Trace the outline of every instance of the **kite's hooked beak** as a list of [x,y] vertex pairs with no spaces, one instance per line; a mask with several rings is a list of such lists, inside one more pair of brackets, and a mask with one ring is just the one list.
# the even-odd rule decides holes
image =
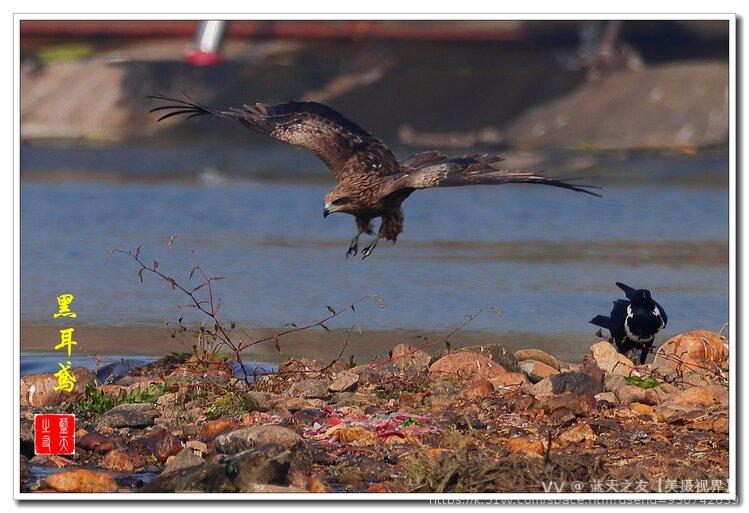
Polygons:
[[326,203],[324,207],[323,213],[323,217],[326,218],[332,213],[336,211],[337,207],[336,206],[329,203]]

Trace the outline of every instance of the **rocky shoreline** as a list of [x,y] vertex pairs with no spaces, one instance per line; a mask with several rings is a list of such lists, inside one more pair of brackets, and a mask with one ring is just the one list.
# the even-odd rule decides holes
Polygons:
[[[389,354],[364,365],[297,359],[286,360],[276,372],[246,380],[235,378],[228,364],[188,355],[170,355],[148,365],[132,369],[114,383],[100,384],[89,370],[76,368],[76,391],[70,395],[52,391],[54,376],[38,373],[21,378],[21,490],[37,492],[450,492],[726,492],[729,469],[728,343],[720,334],[701,330],[675,336],[660,347],[652,363],[636,367],[605,340],[592,345],[581,362],[565,362],[543,351],[531,348],[509,353],[503,345],[478,346],[431,354],[407,344],[396,345]],[[69,456],[35,456],[33,446],[34,413],[76,413],[76,454]]]

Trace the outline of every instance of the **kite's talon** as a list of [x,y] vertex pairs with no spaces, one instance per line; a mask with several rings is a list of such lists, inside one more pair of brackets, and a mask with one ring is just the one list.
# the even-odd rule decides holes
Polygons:
[[376,238],[365,247],[362,252],[362,260],[366,259],[367,257],[371,255],[371,254],[375,248],[379,239],[379,238],[380,237]]
[[358,252],[358,243],[359,235],[356,235],[351,241],[347,251],[346,254],[346,258],[348,258],[352,256],[356,256]]

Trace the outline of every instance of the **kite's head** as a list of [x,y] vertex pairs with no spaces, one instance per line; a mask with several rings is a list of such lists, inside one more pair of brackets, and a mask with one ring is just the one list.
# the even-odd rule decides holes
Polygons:
[[337,212],[349,213],[352,207],[349,194],[346,190],[339,186],[329,192],[324,199],[324,209],[323,214],[325,218],[332,213]]

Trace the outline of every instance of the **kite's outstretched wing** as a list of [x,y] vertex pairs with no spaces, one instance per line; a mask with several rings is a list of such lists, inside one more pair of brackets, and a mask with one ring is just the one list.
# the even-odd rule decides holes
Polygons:
[[152,95],[147,98],[162,100],[169,103],[154,108],[149,112],[164,111],[159,121],[174,116],[184,115],[188,118],[208,114],[238,121],[252,130],[268,136],[309,150],[321,159],[328,166],[339,181],[353,174],[370,173],[379,176],[385,176],[396,173],[400,170],[397,159],[384,143],[336,111],[322,104],[313,102],[292,102],[270,105],[258,103],[224,111],[217,111],[206,107],[188,97],[184,100],[171,98],[161,95]]
[[578,184],[573,184],[571,180],[549,178],[537,173],[513,171],[492,166],[504,158],[500,156],[474,155],[470,156],[448,156],[435,152],[428,152],[413,156],[402,164],[403,175],[396,180],[398,188],[409,188],[416,189],[487,184],[524,183],[532,183],[564,188],[601,197],[588,189],[598,189],[598,187]]

